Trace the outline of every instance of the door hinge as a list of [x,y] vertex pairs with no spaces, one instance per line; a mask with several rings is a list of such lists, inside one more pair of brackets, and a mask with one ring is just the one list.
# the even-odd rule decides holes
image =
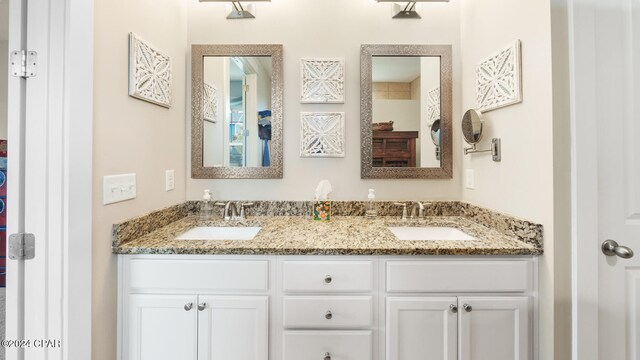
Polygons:
[[13,51],[10,56],[10,62],[11,72],[14,77],[19,77],[26,78],[35,77],[37,74],[37,52],[33,51],[26,51],[22,50],[20,51]]
[[19,234],[14,234],[10,235],[9,242],[8,257],[13,260],[29,260],[35,258],[35,238],[34,234],[23,233]]

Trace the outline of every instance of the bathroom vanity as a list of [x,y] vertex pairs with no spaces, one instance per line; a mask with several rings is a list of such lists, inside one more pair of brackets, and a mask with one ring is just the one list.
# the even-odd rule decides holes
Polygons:
[[[118,354],[121,360],[163,359],[332,360],[472,359],[519,360],[536,359],[537,327],[537,255],[541,254],[541,226],[458,202],[444,202],[431,205],[424,219],[403,221],[396,217],[383,216],[371,221],[359,216],[340,216],[361,212],[362,203],[337,203],[333,222],[317,222],[299,214],[307,204],[301,202],[282,211],[290,214],[286,216],[258,202],[254,211],[270,214],[232,223],[218,218],[204,221],[189,213],[189,204],[163,210],[114,226],[114,252],[119,254]],[[261,230],[250,240],[176,240],[180,235],[195,227],[215,229],[257,227]],[[466,240],[423,240],[400,240],[389,228],[453,229],[469,236]],[[397,212],[397,208],[381,203],[382,212]]]

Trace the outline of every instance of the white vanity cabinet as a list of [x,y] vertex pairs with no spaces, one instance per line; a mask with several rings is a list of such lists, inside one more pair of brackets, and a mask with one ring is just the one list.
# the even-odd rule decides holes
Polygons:
[[220,359],[269,360],[269,316],[271,291],[269,285],[273,280],[269,279],[271,263],[269,259],[248,259],[224,257],[213,258],[204,256],[148,256],[141,255],[120,257],[119,336],[119,358],[123,360],[215,360]]
[[183,295],[143,295],[138,294],[129,296],[128,301],[129,316],[127,317],[124,331],[127,335],[125,359],[151,360],[156,359],[197,359],[198,335],[198,315],[195,308],[190,311],[185,311],[185,305],[193,307],[197,300],[197,296]]
[[411,359],[432,360],[457,360],[457,314],[451,311],[451,306],[457,306],[457,299],[453,297],[388,297],[386,301],[387,359],[407,360]]
[[533,358],[533,324],[535,284],[533,279],[535,263],[530,260],[397,260],[386,260],[386,360],[469,360],[480,359],[503,360],[529,360]]
[[119,360],[217,360],[221,359],[250,360],[536,360],[537,326],[537,258],[529,256],[333,256],[120,255],[119,260],[119,279],[118,348]]
[[377,306],[377,277],[378,263],[376,257],[323,256],[309,256],[305,257],[283,257],[278,260],[279,276],[282,280],[280,291],[283,339],[282,344],[282,354],[276,358],[284,360],[368,360],[378,359],[377,349],[374,345],[377,339],[375,310]]

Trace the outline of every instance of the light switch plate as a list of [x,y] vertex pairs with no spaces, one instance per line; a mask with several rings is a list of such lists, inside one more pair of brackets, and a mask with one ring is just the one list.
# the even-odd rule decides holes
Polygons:
[[106,176],[103,179],[103,205],[106,205],[136,198],[136,176],[135,172],[130,174],[126,174]]
[[174,170],[166,170],[165,175],[165,191],[169,191],[174,190],[175,186],[175,175]]
[[465,187],[472,190],[475,189],[475,181],[474,170],[470,169],[467,169],[465,172]]

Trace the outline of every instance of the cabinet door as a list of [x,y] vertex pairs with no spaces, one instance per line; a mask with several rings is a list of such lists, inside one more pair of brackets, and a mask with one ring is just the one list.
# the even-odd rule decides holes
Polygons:
[[456,309],[451,309],[452,304],[455,308],[458,299],[454,297],[388,297],[386,313],[387,360],[455,360],[457,356],[456,352],[457,338],[457,318]]
[[128,325],[125,329],[125,341],[127,348],[125,352],[127,360],[173,360],[177,359],[190,360],[197,360],[197,315],[196,296],[182,295],[129,295]]
[[527,297],[459,297],[459,352],[460,360],[531,360],[531,337],[529,306]]
[[199,308],[198,360],[220,360],[224,359],[243,360],[268,360],[268,296],[199,296]]

